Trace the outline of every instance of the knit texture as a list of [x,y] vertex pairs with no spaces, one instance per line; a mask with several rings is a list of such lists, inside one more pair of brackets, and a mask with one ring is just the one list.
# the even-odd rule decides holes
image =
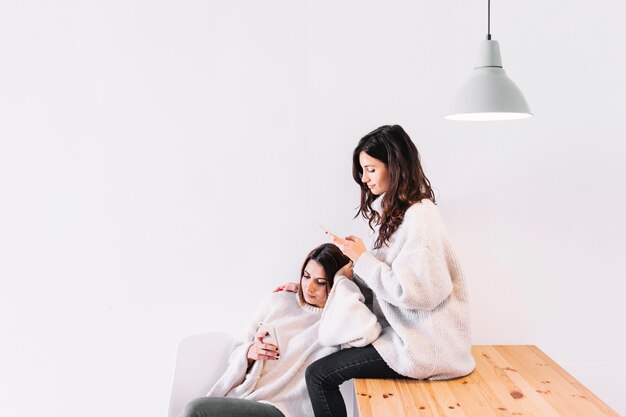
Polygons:
[[342,348],[359,347],[367,346],[379,337],[382,329],[375,316],[364,303],[364,296],[354,282],[342,276],[337,276],[322,315],[319,332],[319,343],[324,346],[338,346]]
[[[354,282],[342,277],[337,277],[328,299],[325,310],[301,303],[297,293],[286,292],[272,293],[261,305],[245,332],[235,343],[229,359],[229,365],[226,371],[209,392],[207,396],[220,396],[241,398],[268,403],[276,407],[287,417],[314,417],[305,382],[305,369],[314,361],[339,350],[340,346],[360,346],[369,344],[380,335],[381,328],[372,312],[363,303],[363,296]],[[256,361],[248,370],[247,353],[254,339],[260,321],[273,324],[276,330],[280,355],[279,360]],[[359,327],[351,326],[344,328],[346,317],[341,316],[347,311],[354,312],[354,319],[365,325]],[[317,340],[320,333],[326,347]]]
[[354,265],[355,281],[366,296],[367,302],[383,327],[382,335],[372,343],[380,355],[391,368],[400,374],[414,379],[448,379],[468,375],[476,367],[471,351],[468,298],[463,274],[436,205],[426,199],[413,205],[406,211],[403,221],[386,245],[363,254]]

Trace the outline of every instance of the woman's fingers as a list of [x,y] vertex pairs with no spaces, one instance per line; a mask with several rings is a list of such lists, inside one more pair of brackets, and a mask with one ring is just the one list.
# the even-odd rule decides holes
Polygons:
[[338,236],[333,234],[329,234],[330,238],[331,236],[332,243],[333,243],[338,246],[341,247],[341,245],[345,244],[345,239],[343,239]]
[[259,355],[259,359],[257,360],[277,360],[278,358],[279,357],[267,356],[263,355]]
[[341,249],[348,248],[362,240],[358,237],[353,235],[349,235],[343,239],[336,236],[333,236],[332,242],[336,245]]
[[263,345],[261,346],[257,346],[256,353],[258,358],[261,359],[265,360],[270,359],[278,359],[280,355],[281,354],[277,351],[275,346],[271,345]]
[[299,284],[295,283],[287,283],[278,287],[273,290],[274,293],[277,292],[285,291],[290,292],[298,292],[299,288]]
[[366,250],[365,246],[360,238],[354,235],[350,235],[344,240],[340,243],[335,243],[343,253],[353,261],[356,262],[359,258]]
[[349,245],[349,242],[358,242],[362,240],[357,236],[353,235],[346,236],[345,239],[335,235],[334,235],[330,234],[333,243],[339,246],[340,245]]
[[274,351],[278,351],[278,349],[276,345],[261,342],[258,346],[262,349],[267,350]]
[[279,353],[275,351],[271,350],[261,349],[257,352],[261,355],[272,358],[276,358],[279,357]]
[[258,332],[256,336],[255,335],[256,340],[254,344],[254,350],[257,361],[258,360],[277,359],[280,355],[279,351],[277,346],[263,342],[263,338],[268,335],[267,332]]
[[267,336],[267,332],[258,332],[255,337],[255,341],[249,350],[247,357],[252,360],[277,360],[280,356],[280,352],[278,351],[278,347],[272,344],[263,343],[263,338]]

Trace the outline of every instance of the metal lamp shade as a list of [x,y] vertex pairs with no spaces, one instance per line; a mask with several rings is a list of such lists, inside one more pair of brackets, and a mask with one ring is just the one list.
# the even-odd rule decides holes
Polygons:
[[529,106],[522,92],[513,81],[509,79],[502,67],[499,46],[497,41],[487,40],[481,43],[479,51],[478,65],[475,67],[473,75],[462,85],[455,98],[447,119],[456,120],[484,121],[522,119],[532,117]]

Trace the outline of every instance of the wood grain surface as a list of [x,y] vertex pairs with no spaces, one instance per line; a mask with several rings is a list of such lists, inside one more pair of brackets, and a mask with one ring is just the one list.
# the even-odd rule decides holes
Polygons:
[[360,417],[400,417],[404,416],[431,417],[492,417],[516,416],[539,417],[591,417],[602,416],[619,417],[619,415],[534,345],[477,345],[471,349],[477,364],[476,371],[465,377],[444,381],[426,381],[391,379],[355,379],[355,389]]

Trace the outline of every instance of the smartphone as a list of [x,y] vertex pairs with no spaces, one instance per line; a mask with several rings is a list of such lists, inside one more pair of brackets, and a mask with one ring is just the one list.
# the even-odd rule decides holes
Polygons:
[[263,338],[263,342],[265,343],[274,345],[280,350],[276,331],[273,325],[269,323],[259,322],[259,330],[262,332],[266,332],[269,334]]
[[337,238],[341,239],[341,237],[335,233],[334,233],[329,230],[324,226],[321,224],[317,222],[315,222],[317,226],[321,228],[325,232]]

